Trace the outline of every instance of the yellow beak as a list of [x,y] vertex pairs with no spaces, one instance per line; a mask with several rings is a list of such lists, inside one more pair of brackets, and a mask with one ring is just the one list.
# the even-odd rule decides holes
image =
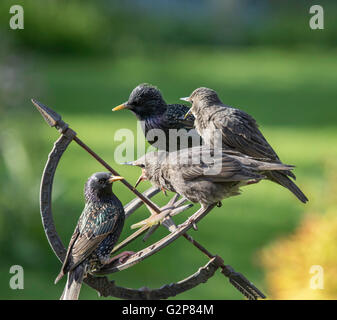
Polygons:
[[110,183],[121,180],[125,179],[123,178],[125,177],[117,176],[111,176],[108,181]]
[[112,111],[117,111],[127,108],[127,105],[124,103],[112,109]]

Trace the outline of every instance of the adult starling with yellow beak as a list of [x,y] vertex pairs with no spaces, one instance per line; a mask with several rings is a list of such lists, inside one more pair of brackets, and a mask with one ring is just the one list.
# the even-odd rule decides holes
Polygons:
[[[214,149],[208,146],[200,146],[169,153],[160,151],[147,153],[143,157],[128,164],[142,168],[142,174],[138,182],[144,180],[149,180],[154,186],[180,194],[192,202],[201,204],[200,210],[207,210],[208,208],[217,204],[226,198],[240,194],[240,188],[249,184],[256,183],[266,178],[265,173],[284,170],[286,171],[290,170],[294,167],[280,163],[273,163],[257,160],[232,150],[218,149]],[[139,226],[149,223],[145,220],[137,224]],[[193,216],[188,220],[193,222]]]
[[[202,87],[195,90],[188,98],[180,98],[193,104],[187,115],[193,114],[195,118],[194,124],[197,131],[201,136],[206,144],[217,147],[233,149],[251,157],[258,159],[263,159],[263,161],[276,164],[281,164],[279,157],[267,141],[259,129],[257,123],[253,117],[241,110],[223,104],[215,91],[208,88]],[[288,189],[302,202],[306,203],[308,199],[293,181],[289,177],[296,179],[295,175],[291,172],[287,170],[277,170],[275,171],[269,171],[264,173],[267,179],[277,183]]]
[[84,190],[85,199],[86,203],[70,241],[64,261],[60,272],[55,281],[56,284],[65,274],[68,274],[67,282],[64,290],[61,299],[66,300],[73,300],[78,299],[83,279],[93,270],[97,269],[116,260],[124,261],[133,252],[124,252],[114,257],[110,257],[110,253],[114,247],[118,240],[124,225],[125,215],[122,203],[120,201],[112,191],[112,185],[114,181],[122,180],[123,177],[115,176],[105,172],[94,173],[87,181]]
[[[177,104],[167,104],[163,98],[160,91],[155,87],[148,84],[141,84],[133,89],[129,97],[128,101],[112,109],[114,111],[125,109],[132,111],[140,122],[144,134],[148,142],[159,150],[173,151],[201,144],[201,138],[196,132],[193,125],[194,119],[193,115],[188,116],[184,120],[184,116],[188,110],[188,106]],[[163,135],[156,135],[162,131]],[[173,129],[177,129],[177,135]],[[153,135],[150,133],[153,129]]]

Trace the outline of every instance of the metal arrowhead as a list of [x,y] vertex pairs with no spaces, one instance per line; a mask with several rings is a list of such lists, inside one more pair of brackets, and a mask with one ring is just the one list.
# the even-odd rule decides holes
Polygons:
[[42,116],[48,124],[49,125],[52,127],[53,127],[57,126],[61,124],[61,116],[57,113],[46,106],[44,105],[40,102],[34,99],[31,99],[32,102],[41,114]]
[[34,105],[38,110],[49,126],[54,127],[62,134],[66,132],[69,126],[62,119],[60,115],[48,107],[46,106],[34,99],[30,99]]

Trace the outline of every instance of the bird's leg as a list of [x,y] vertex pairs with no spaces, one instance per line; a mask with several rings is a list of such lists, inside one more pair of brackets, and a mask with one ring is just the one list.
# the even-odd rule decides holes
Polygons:
[[[135,211],[144,204],[142,200],[139,198],[137,197],[124,206],[125,216],[127,218]],[[145,196],[150,199],[155,195],[160,192],[160,189],[153,186],[141,194],[143,194]]]
[[198,228],[195,221],[195,217],[199,215],[199,213],[206,211],[209,207],[209,205],[207,205],[201,204],[201,208],[186,220],[183,224],[192,224],[193,229],[196,231],[198,230]]
[[167,192],[166,191],[162,186],[161,190],[165,196],[167,196]]

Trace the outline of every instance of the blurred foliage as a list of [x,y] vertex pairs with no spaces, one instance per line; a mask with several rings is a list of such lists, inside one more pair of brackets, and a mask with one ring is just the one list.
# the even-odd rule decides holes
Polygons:
[[[136,168],[127,168],[114,162],[114,149],[120,143],[115,139],[119,129],[136,130],[135,116],[127,112],[111,113],[112,107],[126,100],[132,88],[145,81],[158,86],[168,102],[174,103],[197,87],[206,86],[216,89],[225,103],[239,107],[253,115],[261,125],[263,132],[285,163],[295,164],[299,185],[309,197],[311,210],[324,211],[321,203],[327,174],[323,167],[327,161],[335,162],[337,151],[333,146],[337,143],[336,119],[337,81],[335,1],[325,1],[325,30],[312,32],[308,26],[310,1],[239,1],[170,0],[67,1],[35,0],[17,1],[1,0],[0,5],[0,248],[0,298],[56,299],[60,296],[64,282],[54,287],[53,282],[60,267],[46,240],[39,216],[39,182],[47,156],[58,133],[45,124],[29,101],[35,98],[55,109],[83,140],[133,184],[140,173]],[[264,280],[264,269],[253,260],[258,250],[281,236],[293,233],[306,209],[287,191],[272,183],[264,182],[252,187],[247,187],[241,196],[228,199],[202,222],[194,237],[268,293]],[[83,186],[88,176],[103,169],[100,165],[73,143],[60,162],[53,188],[53,209],[57,229],[63,241],[67,245],[83,206]],[[152,288],[184,278],[206,263],[205,259],[183,239],[179,239],[160,253],[129,269],[110,276],[117,284],[135,288],[145,286]],[[184,299],[239,299],[243,298],[218,274],[204,284],[177,297]],[[21,4],[25,7],[25,30],[11,30],[8,25],[10,4]],[[8,286],[10,265],[21,264],[25,271],[25,289],[12,291]],[[121,238],[131,234],[128,226],[148,216],[147,210],[143,208],[129,218]],[[124,204],[133,199],[133,194],[120,184],[115,184],[113,189]],[[84,285],[80,298],[98,298],[94,291]],[[167,233],[162,227],[148,242],[155,241]],[[140,239],[128,249],[136,250],[145,246]],[[161,194],[154,198],[159,205],[169,200]],[[190,211],[177,218],[178,224],[189,215]],[[150,185],[145,183],[140,190],[146,189]]]
[[[337,200],[336,196],[337,188],[337,184],[336,163],[335,165],[327,167],[327,181],[321,193],[321,211],[310,210],[294,233],[270,245],[262,252],[261,256],[263,265],[266,271],[266,282],[272,299],[337,299]],[[314,270],[310,271],[313,266],[321,266],[323,271],[322,278],[323,288],[311,288],[311,283],[318,285],[317,279],[311,279],[319,274]]]
[[[308,46],[336,46],[337,34],[337,3],[333,0],[325,0],[323,5],[324,9],[325,29],[312,31],[309,27],[309,7],[317,3],[312,0],[301,0],[297,1],[285,0],[270,1],[266,0],[257,1],[247,0],[228,1],[216,0],[211,1],[201,0],[162,1],[117,0],[113,1],[103,0],[92,1],[84,0],[37,0],[31,1],[27,0],[20,3],[24,6],[25,29],[12,33],[13,38],[18,46],[49,53],[104,54],[120,54],[136,50],[148,52],[165,46],[169,51],[176,47],[213,46],[250,46],[254,45],[291,47]],[[9,19],[8,9],[12,4],[21,4],[14,0],[1,0],[0,5],[0,33],[2,37],[7,37],[6,33]]]
[[[110,29],[104,11],[100,9],[90,1],[70,1],[39,0],[35,1],[23,1],[21,4],[24,9],[24,30],[12,31],[12,40],[18,47],[32,49],[39,51],[56,54],[59,53],[69,53],[88,54],[104,50],[108,41],[106,38],[107,34],[102,31]],[[2,0],[0,4],[0,20],[2,28],[2,36],[6,38],[4,26],[8,27],[8,23],[10,15],[8,14],[10,6],[21,2],[10,0]]]

